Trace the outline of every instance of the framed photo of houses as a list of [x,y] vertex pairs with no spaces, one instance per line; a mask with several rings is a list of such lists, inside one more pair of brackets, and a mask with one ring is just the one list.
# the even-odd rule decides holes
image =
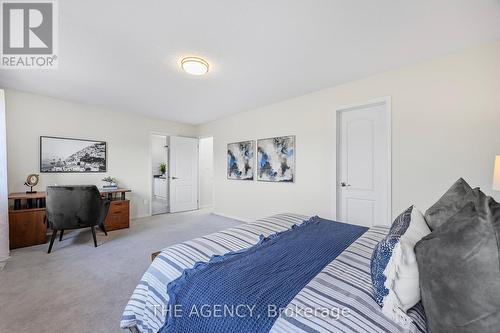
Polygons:
[[44,136],[40,136],[40,173],[94,173],[107,171],[107,147],[106,142],[89,140],[67,138]]

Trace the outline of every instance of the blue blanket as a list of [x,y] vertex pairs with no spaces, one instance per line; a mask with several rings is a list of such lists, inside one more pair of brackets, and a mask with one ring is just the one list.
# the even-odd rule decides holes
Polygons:
[[198,263],[191,269],[184,270],[182,276],[168,284],[169,304],[168,319],[160,332],[198,332],[202,333],[217,332],[256,332],[263,333],[269,331],[280,313],[303,287],[352,243],[364,233],[368,228],[341,223],[315,217],[289,230],[263,238],[255,245],[245,250],[212,257],[208,263]]

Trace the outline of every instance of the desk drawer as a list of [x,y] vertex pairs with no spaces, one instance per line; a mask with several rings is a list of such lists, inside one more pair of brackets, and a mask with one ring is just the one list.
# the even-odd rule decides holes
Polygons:
[[11,210],[9,213],[9,229],[10,249],[14,249],[24,247],[42,244],[46,243],[46,236],[47,226],[45,223],[45,209],[27,209],[25,210]]
[[119,229],[128,228],[130,219],[129,208],[129,200],[118,200],[110,202],[110,205],[107,217],[106,216],[105,225],[107,231],[110,231]]
[[110,213],[125,212],[125,211],[128,212],[129,210],[129,202],[128,200],[124,201],[121,200],[111,201],[108,214]]

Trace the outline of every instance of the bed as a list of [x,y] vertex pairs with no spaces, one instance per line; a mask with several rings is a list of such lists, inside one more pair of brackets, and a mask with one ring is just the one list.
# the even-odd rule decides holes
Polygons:
[[[387,233],[390,228],[379,226],[370,228],[327,265],[295,295],[283,313],[299,308],[320,309],[347,309],[348,315],[335,317],[305,313],[292,316],[281,315],[274,321],[270,333],[291,332],[427,332],[426,322],[423,307],[419,304],[409,310],[408,314],[412,321],[407,327],[401,327],[386,318],[373,298],[370,271],[370,260],[374,247]],[[291,229],[310,217],[294,214],[280,214],[168,247],[159,254],[145,273],[134,291],[123,313],[120,326],[133,332],[158,332],[162,330],[167,318],[164,310],[168,309],[169,297],[167,290],[169,283],[179,278],[185,270],[191,269],[196,263],[209,261],[212,256],[241,251],[258,243],[262,238]]]

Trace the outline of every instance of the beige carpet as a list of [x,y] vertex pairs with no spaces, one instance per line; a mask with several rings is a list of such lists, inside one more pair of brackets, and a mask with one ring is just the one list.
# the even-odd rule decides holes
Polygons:
[[94,249],[90,230],[69,231],[64,237],[62,242],[56,240],[51,255],[46,253],[48,244],[11,251],[11,257],[4,269],[0,271],[0,332],[85,332],[127,332],[119,328],[121,313],[133,290],[150,263],[150,254],[170,245],[237,225],[242,222],[211,214],[207,211],[160,215],[132,221],[130,229],[109,232],[107,237],[98,231],[98,247]]

